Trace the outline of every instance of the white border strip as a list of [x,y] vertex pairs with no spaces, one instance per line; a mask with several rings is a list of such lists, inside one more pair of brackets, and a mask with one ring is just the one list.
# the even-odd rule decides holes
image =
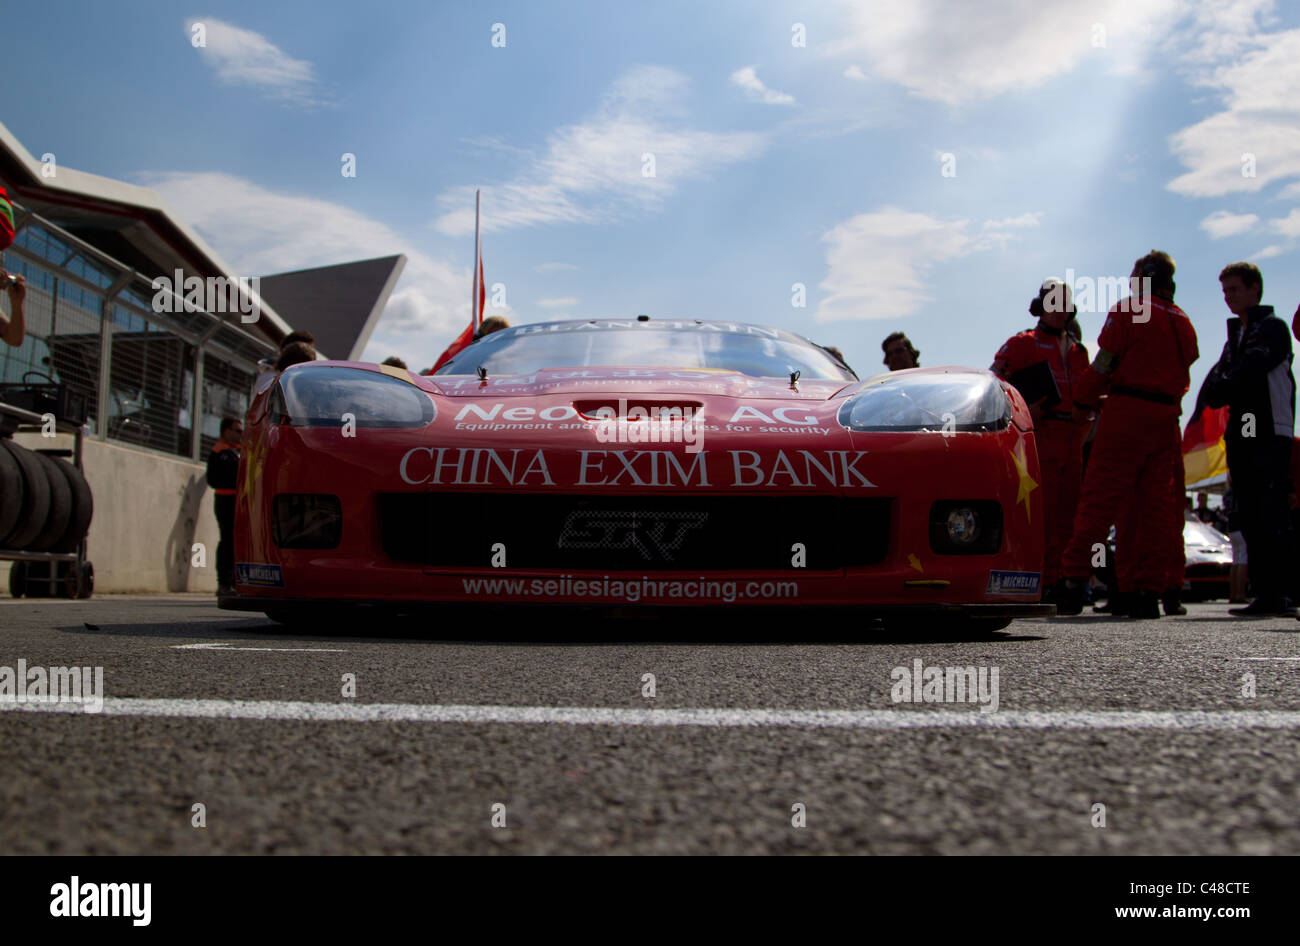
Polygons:
[[[953,711],[714,709],[710,708],[648,709],[466,705],[376,704],[116,698],[104,700],[102,716],[352,722],[479,723],[731,728],[774,727],[886,730],[953,728],[1050,730],[1057,729],[1228,730],[1300,728],[1300,711],[1003,711],[983,714],[976,709]],[[0,711],[85,714],[81,704],[19,703],[0,701]]]

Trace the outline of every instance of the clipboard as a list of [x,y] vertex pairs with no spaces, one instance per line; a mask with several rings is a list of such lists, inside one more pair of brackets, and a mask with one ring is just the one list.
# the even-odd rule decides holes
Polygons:
[[1011,375],[1008,380],[1021,394],[1027,404],[1032,404],[1042,398],[1046,398],[1043,404],[1044,409],[1050,409],[1062,400],[1060,392],[1048,361],[1044,360],[1033,364]]

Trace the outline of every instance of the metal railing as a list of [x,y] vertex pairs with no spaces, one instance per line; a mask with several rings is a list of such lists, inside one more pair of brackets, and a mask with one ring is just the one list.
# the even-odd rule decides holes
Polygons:
[[[201,462],[216,439],[222,415],[245,413],[259,358],[275,357],[275,346],[249,332],[228,314],[208,312],[172,292],[170,312],[155,311],[152,280],[47,220],[15,205],[16,240],[1,254],[5,270],[25,276],[28,288],[25,306],[27,333],[22,346],[0,345],[0,380],[6,383],[50,379],[67,385],[86,398],[88,436]],[[0,293],[3,307],[8,310],[7,294]]]

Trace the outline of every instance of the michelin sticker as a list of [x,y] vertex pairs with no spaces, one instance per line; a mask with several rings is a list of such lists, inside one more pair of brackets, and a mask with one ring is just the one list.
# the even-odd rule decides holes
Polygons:
[[1039,591],[1041,572],[990,571],[986,593],[995,594],[1016,594],[1037,595]]
[[280,565],[270,564],[236,563],[236,583],[245,585],[269,587],[284,587]]

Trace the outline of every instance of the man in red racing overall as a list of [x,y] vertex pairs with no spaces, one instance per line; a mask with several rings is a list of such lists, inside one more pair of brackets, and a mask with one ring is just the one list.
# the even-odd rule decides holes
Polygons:
[[1126,562],[1119,590],[1133,593],[1131,616],[1158,619],[1160,597],[1171,577],[1171,551],[1176,540],[1181,546],[1183,483],[1175,480],[1181,446],[1181,400],[1189,385],[1189,367],[1199,356],[1195,331],[1185,313],[1173,303],[1175,264],[1169,254],[1154,250],[1135,262],[1130,281],[1133,296],[1112,306],[1098,340],[1099,351],[1076,392],[1076,410],[1096,410],[1107,393],[1083,487],[1081,504],[1062,561],[1063,580],[1057,595],[1058,614],[1071,615],[1081,613],[1083,591],[1097,547],[1101,549],[1118,511],[1132,510],[1130,547],[1117,549],[1117,565]]
[[1061,399],[1050,406],[1042,395],[1029,405],[1033,418],[1045,500],[1045,547],[1043,585],[1050,597],[1059,578],[1062,553],[1071,535],[1082,482],[1082,449],[1089,423],[1074,418],[1074,392],[1088,365],[1086,348],[1071,337],[1065,328],[1075,313],[1068,286],[1059,280],[1047,279],[1029,305],[1029,312],[1039,319],[1036,327],[1009,338],[997,352],[990,370],[1004,380],[1014,383],[1014,376],[1038,362],[1047,362]]

